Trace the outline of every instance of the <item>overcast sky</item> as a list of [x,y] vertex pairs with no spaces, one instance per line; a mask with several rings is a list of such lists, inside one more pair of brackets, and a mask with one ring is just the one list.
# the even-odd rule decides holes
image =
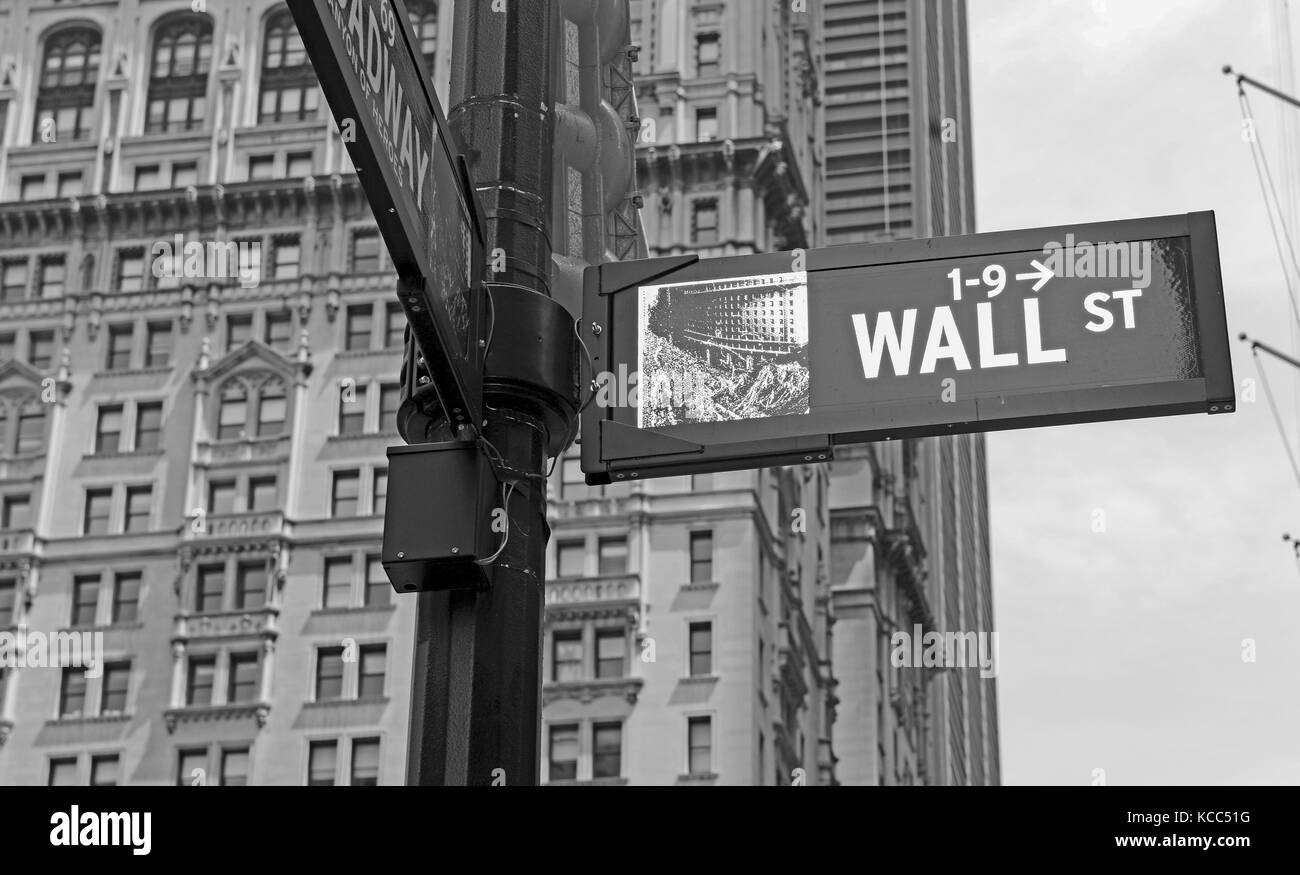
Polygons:
[[[1226,416],[1201,415],[998,433],[989,436],[994,596],[1000,648],[999,700],[1004,783],[1090,784],[1100,768],[1108,785],[1300,783],[1300,570],[1281,533],[1300,533],[1300,495],[1263,394],[1244,404],[1242,379],[1257,379],[1256,365],[1238,331],[1291,350],[1290,308],[1248,146],[1243,141],[1234,83],[1219,71],[1225,63],[1264,81],[1278,82],[1269,0],[970,0],[969,11],[978,231],[987,231],[1208,210],[1216,211],[1240,411]],[[1260,139],[1280,172],[1278,102],[1258,93],[1252,95]],[[1295,380],[1284,365],[1266,361],[1292,439],[1296,437]],[[1243,638],[1256,642],[1257,662],[1242,662]],[[1093,533],[1093,510],[1105,510],[1106,532]]]

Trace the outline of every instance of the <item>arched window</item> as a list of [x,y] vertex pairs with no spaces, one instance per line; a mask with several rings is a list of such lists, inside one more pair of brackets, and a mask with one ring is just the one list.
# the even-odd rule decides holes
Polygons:
[[262,59],[261,88],[259,102],[259,123],[268,123],[314,119],[317,115],[320,93],[316,77],[308,58],[301,38],[288,11],[282,10],[269,17],[264,41]]
[[213,24],[207,16],[186,14],[168,19],[157,29],[153,50],[148,95],[146,133],[190,130],[200,128],[205,120],[207,80],[211,65],[213,41]]
[[33,141],[81,140],[90,137],[93,107],[101,53],[101,38],[99,32],[89,27],[71,27],[55,32],[46,39],[44,57],[37,94]]
[[434,74],[434,70],[438,32],[438,21],[437,0],[414,0],[407,4],[409,17],[416,39],[417,45],[431,74]]

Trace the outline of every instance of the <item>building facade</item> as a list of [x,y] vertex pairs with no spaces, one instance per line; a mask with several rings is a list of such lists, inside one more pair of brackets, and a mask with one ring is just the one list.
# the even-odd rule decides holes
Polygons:
[[[19,641],[18,666],[0,674],[0,784],[398,784],[404,779],[415,603],[393,594],[378,560],[404,323],[386,253],[283,3],[160,0],[0,2],[0,631]],[[998,779],[993,682],[892,669],[881,643],[892,628],[991,629],[982,438],[872,445],[843,452],[833,464],[586,487],[573,455],[556,460],[550,498],[542,779],[547,782],[658,784],[991,783]],[[958,4],[897,0],[875,3],[631,0],[637,103],[627,107],[627,84],[609,77],[607,101],[641,117],[637,169],[648,254],[738,254],[821,245],[862,225],[873,235],[948,233],[970,228],[968,128],[934,152],[928,72],[930,22],[961,19]],[[906,47],[908,173],[874,174],[829,160],[870,146],[872,131],[832,129],[831,46],[872,15],[895,60],[899,10]],[[451,2],[406,0],[445,106],[451,73]],[[604,196],[557,237],[557,262],[576,258],[587,213],[610,223],[617,256],[635,255],[634,215]],[[56,666],[51,641],[102,643],[101,671]],[[940,75],[965,83],[964,32],[956,25],[934,37],[958,59]],[[940,120],[967,112],[961,90],[940,85]],[[891,219],[843,218],[828,205],[832,185],[844,210],[890,209]],[[585,205],[591,179],[570,173],[558,182]],[[898,116],[896,86],[867,106]],[[912,202],[938,186],[942,211]]]

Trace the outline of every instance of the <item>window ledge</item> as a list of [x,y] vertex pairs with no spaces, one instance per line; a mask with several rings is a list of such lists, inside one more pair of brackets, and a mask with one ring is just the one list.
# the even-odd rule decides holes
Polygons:
[[268,720],[271,707],[271,703],[262,701],[247,703],[230,703],[219,705],[190,705],[167,709],[162,713],[169,734],[173,733],[178,722],[199,722],[207,720],[237,719],[252,717],[256,719],[259,728],[263,728]]
[[716,582],[704,582],[700,583],[687,583],[682,585],[681,590],[687,592],[717,590],[720,585]]
[[111,369],[97,371],[92,374],[92,378],[96,379],[126,376],[140,376],[164,374],[168,374],[174,369],[172,365],[161,365],[139,368]]
[[100,452],[92,452],[82,455],[85,461],[133,458],[161,457],[166,452],[161,447],[148,450],[112,451]]
[[625,786],[629,783],[627,777],[615,777],[611,778],[573,779],[561,779],[546,782],[546,786]]
[[70,726],[117,723],[129,722],[134,716],[133,712],[115,712],[115,713],[99,715],[58,717],[46,721],[46,726]]
[[711,675],[688,676],[680,678],[679,683],[683,684],[706,685],[716,683],[720,679],[718,675],[709,674]]
[[332,434],[327,437],[327,442],[352,442],[378,438],[396,437],[398,433],[395,430],[391,432],[385,431],[354,433],[356,434]]
[[391,602],[384,605],[370,605],[314,608],[311,612],[313,616],[330,616],[353,615],[368,613],[394,612],[397,607],[395,603]]
[[573,699],[585,704],[606,696],[622,696],[630,704],[635,704],[644,682],[642,678],[623,677],[608,679],[595,679],[576,681],[550,681],[545,683],[543,689],[543,706],[562,699]]
[[375,355],[393,355],[403,353],[403,347],[378,347],[380,348],[345,350],[335,353],[335,359],[343,359],[360,358]]
[[62,633],[74,633],[103,632],[107,631],[140,629],[145,626],[141,620],[119,623],[97,624],[70,625],[56,630],[55,635]]
[[381,697],[351,698],[336,698],[321,700],[314,700],[303,703],[305,708],[318,709],[336,707],[344,707],[378,705],[387,705],[391,699],[386,696]]
[[714,772],[708,772],[704,773],[685,773],[678,776],[677,782],[680,786],[682,784],[697,785],[707,785],[712,784],[718,779],[718,774]]

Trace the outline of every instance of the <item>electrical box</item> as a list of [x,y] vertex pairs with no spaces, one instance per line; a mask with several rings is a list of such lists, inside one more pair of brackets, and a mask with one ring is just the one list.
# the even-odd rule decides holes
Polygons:
[[486,587],[491,581],[490,566],[478,565],[475,561],[493,555],[505,534],[492,532],[492,515],[500,500],[498,484],[488,460],[473,441],[454,441],[388,447],[388,490],[381,557],[382,564],[397,593]]

